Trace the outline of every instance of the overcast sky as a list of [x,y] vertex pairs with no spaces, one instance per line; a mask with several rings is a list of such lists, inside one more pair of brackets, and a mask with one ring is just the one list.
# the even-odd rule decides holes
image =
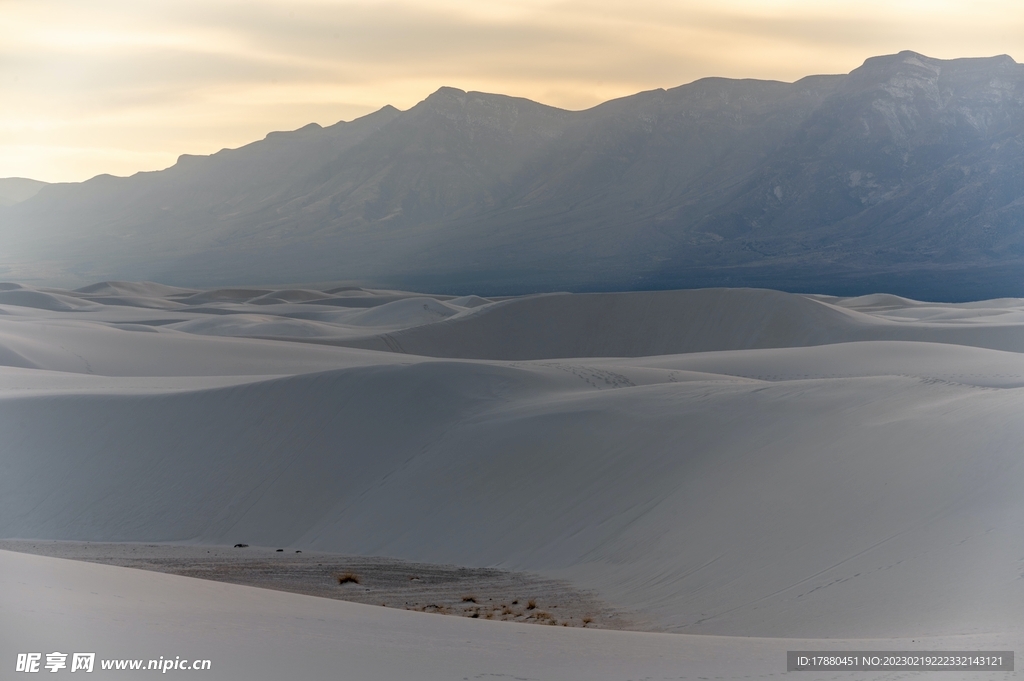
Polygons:
[[791,81],[808,74],[849,72],[869,56],[911,49],[936,57],[1008,55],[1024,60],[1024,4],[1019,0],[855,0],[717,0],[709,3],[690,0],[409,0],[392,2],[371,0],[0,0],[0,177],[20,176],[52,181],[78,181],[100,173],[124,174],[167,167],[182,153],[206,154],[261,138],[268,132],[352,119],[388,104],[407,109],[442,85],[522,96],[560,107],[578,109],[646,89],[675,86],[706,76],[751,77]]

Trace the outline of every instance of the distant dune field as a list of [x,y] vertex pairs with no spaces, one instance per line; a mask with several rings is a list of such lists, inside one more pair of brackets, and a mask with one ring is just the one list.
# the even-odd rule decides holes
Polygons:
[[[0,537],[125,542],[237,543],[534,572],[590,589],[619,609],[641,613],[664,632],[721,636],[856,639],[983,636],[988,644],[1021,640],[1024,599],[1024,473],[1019,446],[1024,440],[1024,299],[933,305],[885,295],[846,299],[751,289],[718,289],[621,294],[548,295],[492,300],[373,290],[186,289],[115,281],[72,291],[0,285]],[[61,560],[0,554],[12,571],[80,585],[116,583],[118,568],[91,567],[78,573]],[[281,594],[267,597],[266,608],[377,622],[397,615]],[[184,598],[206,598],[178,577],[131,577],[132,589],[166,588]],[[738,661],[767,648],[703,637],[709,647]],[[506,636],[501,624],[488,623],[481,636]],[[216,587],[227,603],[243,587]],[[417,617],[393,622],[420,632]]]

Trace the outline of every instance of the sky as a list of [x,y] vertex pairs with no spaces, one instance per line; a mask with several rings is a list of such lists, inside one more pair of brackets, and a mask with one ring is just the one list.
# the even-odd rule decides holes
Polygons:
[[515,95],[576,111],[642,90],[673,87],[707,76],[793,80],[809,74],[849,72],[870,56],[910,49],[938,58],[1006,54],[1024,61],[1024,5],[1018,0],[833,0],[626,0],[99,0],[0,0],[0,177],[27,177],[48,181],[80,181],[102,173],[121,175],[169,167],[181,153],[206,154],[263,138],[269,131],[350,120],[389,104],[405,110],[442,86]]

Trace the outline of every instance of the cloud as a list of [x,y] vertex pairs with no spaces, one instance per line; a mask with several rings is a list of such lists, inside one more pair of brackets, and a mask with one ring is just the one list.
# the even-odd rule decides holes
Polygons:
[[115,0],[0,0],[0,98],[0,176],[19,175],[54,180],[81,179],[102,172],[122,174],[169,165],[181,153],[206,153],[252,141],[275,129],[292,129],[314,120],[325,124],[361,115],[389,103],[406,109],[441,85],[506,93],[576,110],[644,89],[670,87],[711,75],[792,80],[811,73],[850,71],[870,55],[913,49],[940,57],[1024,53],[1024,23],[1014,1],[981,0],[971,3],[908,0],[837,2],[722,0],[713,4],[691,0],[531,0],[468,2],[460,0],[342,1],[316,0],[151,0],[144,3]]

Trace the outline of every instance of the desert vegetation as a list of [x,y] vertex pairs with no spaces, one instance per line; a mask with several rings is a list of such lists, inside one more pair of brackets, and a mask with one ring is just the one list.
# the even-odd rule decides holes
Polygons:
[[360,584],[361,580],[359,576],[352,572],[345,572],[337,575],[337,580],[339,585],[350,584],[348,583]]

